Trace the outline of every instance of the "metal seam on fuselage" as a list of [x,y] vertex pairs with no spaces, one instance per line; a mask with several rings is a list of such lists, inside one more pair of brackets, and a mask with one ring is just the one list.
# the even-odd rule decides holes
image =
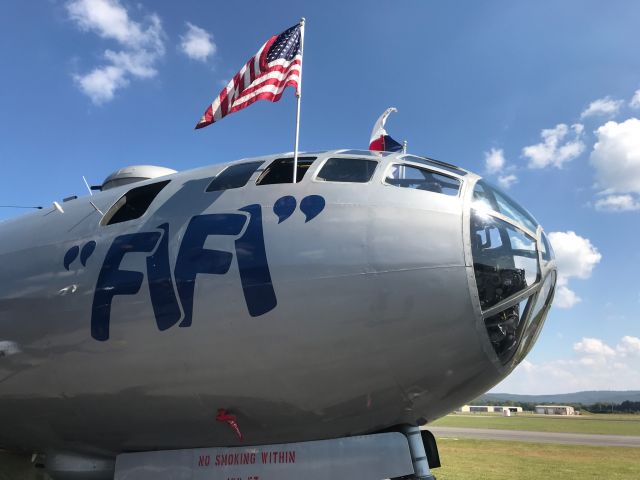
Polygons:
[[[325,280],[363,276],[370,275],[375,275],[393,273],[414,271],[423,270],[427,270],[449,268],[467,268],[467,266],[463,264],[457,265],[446,265],[430,266],[407,268],[392,269],[368,272],[351,273],[342,275],[334,275],[311,277],[305,277],[309,280]],[[298,280],[289,280],[291,281],[278,282],[281,283],[298,283]]]

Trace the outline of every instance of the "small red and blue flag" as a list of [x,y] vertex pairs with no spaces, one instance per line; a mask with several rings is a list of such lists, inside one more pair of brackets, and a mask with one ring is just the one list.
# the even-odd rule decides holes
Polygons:
[[398,142],[388,135],[384,127],[387,117],[393,112],[397,112],[397,108],[391,107],[386,110],[378,119],[374,126],[370,140],[369,150],[376,151],[398,152],[403,150],[403,145]]

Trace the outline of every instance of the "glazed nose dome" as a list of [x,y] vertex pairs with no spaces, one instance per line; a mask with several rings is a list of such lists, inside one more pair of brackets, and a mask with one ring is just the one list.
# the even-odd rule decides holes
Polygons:
[[513,366],[521,361],[534,344],[551,305],[555,288],[556,270],[552,249],[541,227],[529,212],[500,190],[480,180],[475,185],[470,217],[470,239],[477,295],[489,340],[501,364]]

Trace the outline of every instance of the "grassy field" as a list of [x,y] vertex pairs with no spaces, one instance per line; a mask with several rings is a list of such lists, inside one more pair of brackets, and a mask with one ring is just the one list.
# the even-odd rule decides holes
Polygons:
[[519,414],[509,417],[505,417],[498,415],[472,414],[451,414],[432,423],[431,425],[438,426],[473,428],[482,428],[531,431],[621,435],[640,436],[640,415],[587,415],[571,417],[565,416],[550,416]]
[[640,451],[634,448],[600,447],[495,441],[464,439],[466,440],[444,439],[437,439],[442,467],[433,471],[438,480],[538,480],[542,478],[555,480],[598,479],[616,480],[640,479]]

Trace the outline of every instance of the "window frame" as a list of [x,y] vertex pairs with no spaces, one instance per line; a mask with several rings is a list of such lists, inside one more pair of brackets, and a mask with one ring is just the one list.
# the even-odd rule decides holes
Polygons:
[[[490,213],[484,213],[471,207],[469,221],[469,238],[474,280],[475,290],[478,297],[478,304],[484,318],[488,317],[513,305],[515,300],[529,295],[538,289],[541,284],[544,275],[543,266],[540,261],[538,242],[535,235],[531,235],[524,227],[512,221],[506,220]],[[480,261],[473,253],[473,247],[471,237],[473,230],[473,221],[474,209],[476,214],[481,218],[486,215],[493,224],[496,220],[505,224],[503,227],[504,231],[500,232],[501,246],[496,248],[496,252],[501,253],[497,250],[502,250],[513,257],[518,256],[526,258],[535,259],[536,263],[536,277],[534,281],[523,289],[515,292],[490,306],[483,308],[476,276],[476,269],[475,264]],[[512,247],[511,238],[506,231],[509,228],[524,235],[530,239],[535,246],[535,256],[526,254],[518,254],[518,252],[529,252],[529,250],[514,248]],[[510,247],[506,247],[505,240],[508,240]]]
[[[286,160],[290,160],[293,162],[294,156],[281,156],[270,160],[263,161],[268,164],[261,169],[257,169],[260,173],[253,183],[256,186],[262,187],[260,186],[280,185],[293,184],[293,177],[291,177],[291,181],[287,182],[273,183],[261,184],[259,182],[265,174],[271,165],[278,161]],[[301,178],[297,176],[295,184],[300,184],[310,177],[308,177],[309,171],[314,167],[314,163],[318,160],[318,156],[303,155],[298,157],[298,162],[303,161],[310,161],[309,167]],[[292,172],[293,174],[293,167]]]
[[[470,208],[479,211],[484,211],[488,214],[512,224],[525,231],[534,238],[538,238],[537,231],[540,227],[539,222],[518,202],[503,191],[492,185],[482,178],[478,178],[471,190],[471,203]],[[532,223],[533,229],[527,224],[500,211],[500,206],[495,197],[494,192],[501,196],[509,204],[516,209],[518,213]],[[492,198],[485,202],[486,198],[476,199],[476,190],[479,185],[483,188],[485,197],[488,192]],[[495,201],[495,207],[491,204]]]
[[417,163],[428,168],[433,168],[433,167],[442,169],[453,175],[466,176],[468,172],[461,168],[449,163],[438,160],[420,156],[412,154],[406,154],[406,152],[402,158],[401,156],[402,161],[406,162],[410,162]]
[[[99,225],[103,227],[125,223],[143,218],[147,215],[150,208],[153,203],[164,189],[171,183],[171,180],[162,180],[154,182],[150,182],[145,185],[140,185],[134,186],[137,182],[128,185],[126,186],[132,185],[126,192],[119,196],[117,200],[110,206],[100,220]],[[114,223],[110,223],[113,218],[127,203],[127,195],[136,190],[159,184],[163,184],[162,185],[151,200],[142,214],[136,217]]]
[[[370,157],[354,156],[348,156],[332,155],[322,160],[318,165],[313,175],[312,181],[316,183],[327,184],[337,184],[360,185],[370,184],[374,179],[379,170],[380,162],[378,159]],[[376,164],[371,176],[367,182],[352,182],[318,179],[318,176],[328,161],[334,159],[343,160],[353,160],[375,162]]]
[[[250,182],[252,177],[258,172],[264,171],[264,168],[262,168],[265,162],[264,160],[258,160],[254,161],[241,162],[230,164],[226,166],[219,172],[215,174],[207,186],[204,191],[206,193],[223,192],[228,190],[232,190],[246,187]],[[248,178],[244,185],[237,187],[232,187],[223,189],[215,190],[209,190],[210,186],[222,175],[231,168],[256,163],[260,163],[254,170]]]
[[541,228],[540,232],[539,249],[541,254],[541,258],[545,265],[555,260],[555,253],[546,233]]
[[[385,186],[397,188],[402,188],[406,190],[411,190],[432,193],[451,198],[461,198],[464,184],[464,179],[450,173],[433,168],[428,167],[422,164],[417,164],[414,162],[410,162],[402,160],[394,160],[389,163],[383,173],[381,179],[381,183]],[[408,166],[419,170],[423,170],[433,174],[440,175],[458,182],[459,183],[457,195],[449,195],[444,193],[434,192],[429,190],[425,190],[403,187],[389,183],[386,180],[390,171],[393,166]]]

